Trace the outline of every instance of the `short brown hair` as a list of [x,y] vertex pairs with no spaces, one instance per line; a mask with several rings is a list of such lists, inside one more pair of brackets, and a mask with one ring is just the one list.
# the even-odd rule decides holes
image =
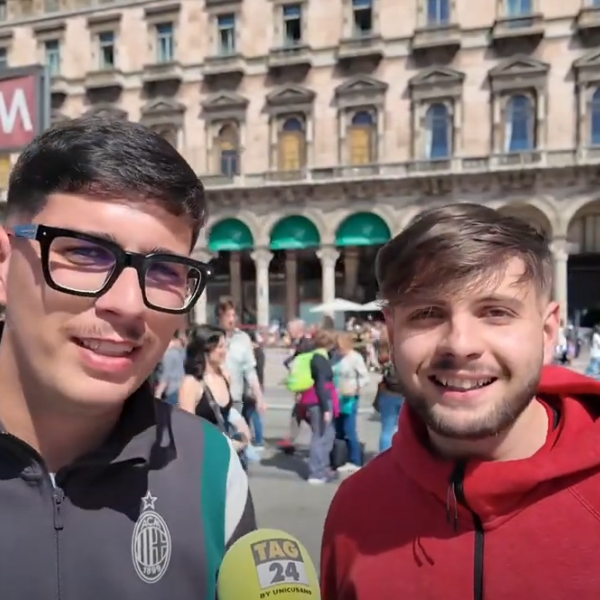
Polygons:
[[478,204],[461,203],[448,205],[423,212],[412,221],[407,228],[384,246],[378,253],[376,260],[376,275],[382,300],[392,304],[405,294],[417,295],[446,288],[449,292],[479,283],[499,274],[510,258],[517,257],[523,260],[525,268],[522,281],[533,281],[541,292],[549,294],[552,284],[552,255],[548,238],[523,219],[503,214],[497,210]]
[[217,304],[216,309],[217,316],[221,316],[226,312],[230,310],[236,311],[236,305],[233,297],[229,296],[221,296],[218,300]]
[[316,329],[313,339],[315,347],[318,348],[328,349],[333,348],[336,344],[337,340],[337,336],[335,332],[330,330],[322,329]]

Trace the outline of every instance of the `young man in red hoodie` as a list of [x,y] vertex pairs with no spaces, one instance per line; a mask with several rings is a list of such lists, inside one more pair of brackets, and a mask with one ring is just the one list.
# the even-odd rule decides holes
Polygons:
[[323,600],[598,600],[600,593],[600,383],[569,370],[551,365],[560,319],[558,305],[552,301],[552,256],[548,240],[525,222],[480,205],[461,204],[428,210],[379,252],[376,269],[393,350],[394,365],[405,403],[392,447],[342,484],[330,508],[323,538],[321,573]]

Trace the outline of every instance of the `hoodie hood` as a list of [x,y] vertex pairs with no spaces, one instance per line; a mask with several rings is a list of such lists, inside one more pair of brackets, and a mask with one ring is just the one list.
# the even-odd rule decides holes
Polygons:
[[[527,459],[501,462],[472,460],[460,465],[462,491],[469,508],[476,513],[486,528],[497,526],[511,516],[558,488],[565,486],[583,472],[600,467],[600,382],[563,367],[549,366],[543,369],[537,396],[560,414],[555,444]],[[458,463],[438,458],[428,449],[426,427],[410,406],[404,405],[400,419],[399,432],[394,438],[391,452],[396,463],[415,483],[440,499],[455,515],[467,509],[457,505],[453,485]]]

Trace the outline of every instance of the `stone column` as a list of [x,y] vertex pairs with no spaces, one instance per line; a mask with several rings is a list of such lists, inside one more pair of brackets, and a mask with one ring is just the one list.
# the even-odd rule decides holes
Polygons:
[[560,307],[560,315],[565,325],[568,321],[568,268],[569,246],[567,240],[563,238],[553,240],[551,247],[554,263],[554,288],[553,292],[555,301],[559,303]]
[[[210,285],[210,281],[192,311],[192,322],[199,324],[203,324],[207,322],[207,300],[208,288]],[[205,250],[200,250],[196,249],[193,253],[192,257],[195,259],[208,264],[212,259],[212,254]]]
[[297,313],[298,307],[298,293],[297,270],[297,252],[294,250],[286,250],[285,263],[286,285],[286,318],[288,322],[298,317]]
[[268,327],[270,320],[270,301],[269,294],[270,290],[269,283],[269,266],[273,256],[271,252],[264,248],[259,248],[254,251],[251,256],[255,262],[256,272],[256,295],[257,323],[258,327]]
[[[317,253],[317,257],[321,260],[322,274],[322,303],[330,303],[335,300],[336,285],[335,276],[335,270],[337,259],[339,258],[340,254],[335,247],[325,246],[320,249]],[[333,316],[331,313],[329,316]]]
[[235,303],[239,314],[242,315],[243,305],[242,283],[241,264],[241,253],[238,251],[232,251],[230,254],[229,270],[230,268],[230,293]]
[[352,300],[357,294],[359,259],[359,249],[356,247],[349,247],[344,249],[343,253],[344,269],[344,299]]

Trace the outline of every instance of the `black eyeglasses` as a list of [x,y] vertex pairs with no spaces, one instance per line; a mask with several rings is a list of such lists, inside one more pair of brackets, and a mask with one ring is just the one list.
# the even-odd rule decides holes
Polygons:
[[39,241],[43,274],[48,286],[55,290],[73,295],[85,297],[99,297],[109,291],[125,268],[131,267],[136,270],[145,305],[154,310],[172,314],[182,314],[190,310],[204,291],[211,274],[209,265],[188,257],[166,253],[155,253],[147,255],[126,251],[113,241],[74,230],[33,224],[13,226],[8,232],[15,237]]

